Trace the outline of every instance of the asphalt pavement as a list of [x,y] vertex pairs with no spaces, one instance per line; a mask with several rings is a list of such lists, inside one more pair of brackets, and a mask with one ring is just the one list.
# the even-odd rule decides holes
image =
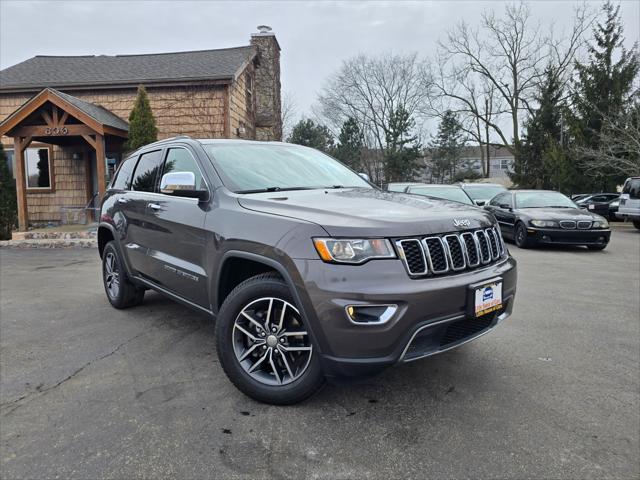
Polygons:
[[0,475],[3,479],[48,478],[364,478],[639,478],[640,467],[640,231],[623,227],[614,230],[610,246],[600,253],[578,248],[522,250],[508,246],[519,262],[518,292],[513,316],[489,334],[458,349],[433,357],[390,369],[378,376],[356,385],[329,386],[307,402],[291,407],[267,406],[243,396],[226,378],[216,358],[213,323],[207,318],[149,291],[142,306],[120,312],[109,306],[102,287],[96,249],[38,250],[0,249]]

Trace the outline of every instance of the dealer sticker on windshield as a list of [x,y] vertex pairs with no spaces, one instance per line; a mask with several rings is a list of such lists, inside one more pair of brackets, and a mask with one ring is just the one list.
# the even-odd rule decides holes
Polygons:
[[483,286],[475,288],[475,316],[477,317],[502,309],[502,281],[483,285]]

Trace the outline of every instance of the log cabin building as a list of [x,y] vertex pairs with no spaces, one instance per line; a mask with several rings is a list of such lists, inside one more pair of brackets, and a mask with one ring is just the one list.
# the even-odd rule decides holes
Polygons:
[[124,153],[123,145],[127,138],[128,128],[127,119],[133,107],[139,85],[145,85],[161,139],[185,134],[197,138],[241,138],[263,140],[281,140],[282,133],[280,87],[280,48],[276,37],[268,26],[260,26],[250,39],[250,45],[224,49],[154,54],[105,56],[37,56],[0,71],[0,138],[7,154],[11,172],[15,179],[18,202],[19,229],[65,221],[69,212],[88,211],[97,205]]

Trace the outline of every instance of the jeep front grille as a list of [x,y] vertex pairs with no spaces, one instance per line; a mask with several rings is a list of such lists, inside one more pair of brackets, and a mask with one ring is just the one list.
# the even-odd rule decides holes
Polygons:
[[436,236],[396,240],[395,244],[410,276],[417,277],[433,274],[440,274],[465,270],[492,263],[505,256],[507,251],[498,228],[491,228]]

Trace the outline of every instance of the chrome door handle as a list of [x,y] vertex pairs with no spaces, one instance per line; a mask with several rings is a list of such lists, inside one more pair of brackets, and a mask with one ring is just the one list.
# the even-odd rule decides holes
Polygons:
[[150,204],[149,202],[148,207],[154,210],[160,210],[161,208],[161,206],[157,204],[151,203]]

